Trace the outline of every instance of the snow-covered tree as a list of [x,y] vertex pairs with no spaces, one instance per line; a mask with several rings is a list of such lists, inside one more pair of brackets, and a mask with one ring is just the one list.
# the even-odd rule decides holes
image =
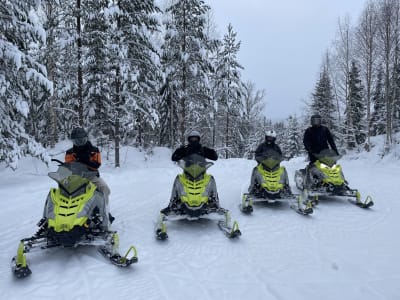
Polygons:
[[195,128],[203,116],[201,114],[201,109],[208,100],[208,94],[207,90],[209,74],[211,69],[211,65],[207,56],[209,44],[208,39],[204,31],[205,25],[205,14],[210,8],[201,0],[179,0],[174,2],[166,10],[168,17],[166,21],[164,43],[162,47],[162,64],[165,81],[165,86],[164,91],[173,91],[174,97],[169,98],[172,102],[165,106],[165,110],[176,110],[166,113],[171,118],[177,117],[177,119],[169,119],[169,127],[172,128],[173,124],[176,131],[173,138],[175,143],[177,142],[184,143],[186,130]]
[[312,96],[310,108],[311,114],[320,114],[322,118],[324,123],[333,133],[337,133],[337,128],[335,118],[335,109],[334,98],[330,78],[326,68],[324,67],[320,75],[320,77],[316,85],[314,92]]
[[52,90],[52,83],[46,78],[46,68],[31,55],[36,51],[40,44],[45,42],[46,35],[38,16],[39,1],[27,0],[1,1],[0,6],[0,128],[1,133],[0,142],[0,160],[15,169],[19,158],[28,154],[38,156],[43,155],[44,149],[25,131],[25,123],[29,113],[29,108],[32,96],[37,94],[32,91],[45,88],[50,94]]
[[347,107],[345,112],[346,124],[347,136],[346,134],[347,147],[351,149],[365,142],[366,133],[365,130],[365,105],[363,97],[363,88],[361,84],[360,73],[356,63],[352,60],[349,76],[349,82]]
[[382,68],[378,70],[377,78],[372,96],[373,110],[371,116],[371,134],[374,136],[384,134],[386,130],[386,111],[384,91],[383,74]]
[[284,136],[284,146],[282,150],[284,153],[285,157],[289,158],[289,159],[299,155],[302,147],[302,137],[300,129],[298,120],[296,116],[291,116],[287,119],[287,123],[286,130]]
[[240,42],[236,41],[236,37],[237,33],[233,31],[233,27],[230,23],[228,26],[228,31],[224,36],[220,51],[217,59],[216,68],[216,86],[217,90],[216,95],[220,107],[218,114],[222,120],[219,122],[223,127],[221,139],[224,141],[223,148],[225,151],[225,157],[227,158],[237,151],[239,145],[235,144],[240,134],[238,130],[238,125],[240,121],[242,106],[241,100],[243,96],[243,84],[241,80],[241,75],[240,70],[244,68],[238,63],[237,55],[240,48]]

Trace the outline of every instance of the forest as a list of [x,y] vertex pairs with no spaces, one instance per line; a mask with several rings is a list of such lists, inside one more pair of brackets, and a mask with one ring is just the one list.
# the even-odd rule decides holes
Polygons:
[[274,129],[278,135],[278,141],[287,159],[294,157],[304,152],[302,143],[303,133],[312,114],[319,113],[336,138],[340,151],[369,151],[371,147],[370,137],[378,135],[385,135],[385,153],[396,143],[395,135],[400,129],[400,0],[381,0],[367,1],[357,20],[338,16],[337,32],[327,49],[314,85],[304,104],[304,109],[282,121],[273,123],[265,110],[267,87],[260,89],[251,81],[244,81],[241,74],[245,67],[238,60],[241,43],[234,28],[228,23],[222,38],[216,34],[211,7],[201,0],[5,0],[0,3],[0,161],[7,167],[16,168],[20,158],[30,155],[47,159],[47,149],[54,147],[59,141],[67,140],[73,127],[82,126],[89,132],[91,139],[101,150],[113,153],[114,166],[120,166],[120,147],[129,145],[148,151],[157,146],[173,148],[185,142],[185,135],[191,128],[202,132],[202,143],[215,148],[221,157],[250,157],[267,129]]

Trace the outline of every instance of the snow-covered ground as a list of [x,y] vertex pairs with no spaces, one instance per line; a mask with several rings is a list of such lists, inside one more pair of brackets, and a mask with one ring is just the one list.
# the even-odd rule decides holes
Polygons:
[[[156,148],[153,156],[148,157],[134,148],[124,148],[122,155],[122,166],[118,169],[113,168],[112,163],[105,161],[101,169],[103,177],[111,188],[111,210],[116,219],[112,227],[119,232],[122,253],[132,244],[138,249],[139,262],[126,269],[113,266],[92,248],[54,249],[27,254],[33,275],[23,280],[15,279],[9,268],[11,257],[15,255],[19,240],[32,235],[41,216],[45,197],[49,189],[56,184],[45,174],[56,169],[55,164],[47,168],[35,159],[24,159],[16,172],[0,168],[0,234],[0,299],[66,299],[204,299],[280,299],[335,300],[400,299],[400,220],[398,216],[400,209],[400,160],[395,158],[396,152],[381,161],[376,154],[381,150],[377,147],[370,154],[348,155],[340,161],[347,179],[352,187],[359,189],[364,198],[370,194],[376,205],[368,210],[363,210],[343,200],[322,200],[312,215],[305,217],[295,213],[287,203],[266,206],[262,204],[256,205],[252,216],[243,215],[238,208],[242,192],[247,188],[254,161],[239,159],[218,160],[209,170],[216,180],[222,206],[230,210],[233,216],[239,223],[243,235],[234,241],[226,238],[213,221],[204,220],[200,222],[177,221],[168,224],[169,240],[162,242],[155,240],[154,227],[159,210],[167,205],[174,177],[181,170],[170,161],[170,149]],[[306,165],[303,157],[284,162],[290,177],[292,187],[295,191],[293,179],[295,170]]]

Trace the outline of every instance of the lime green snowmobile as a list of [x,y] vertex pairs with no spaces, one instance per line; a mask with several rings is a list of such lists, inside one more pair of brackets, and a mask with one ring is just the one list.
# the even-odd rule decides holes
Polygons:
[[[21,239],[18,249],[17,254],[12,260],[12,268],[16,277],[21,278],[30,275],[31,271],[27,263],[26,253],[35,250],[59,247],[75,247],[83,245],[90,245],[97,246],[100,253],[107,258],[114,264],[123,267],[127,266],[138,261],[136,249],[132,246],[124,257],[118,253],[119,241],[117,232],[109,229],[109,215],[104,195],[98,191],[95,185],[89,180],[98,174],[89,170],[85,165],[78,162],[66,163],[56,160],[60,164],[57,172],[49,172],[48,176],[58,183],[58,188],[51,188],[46,200],[43,217],[38,224],[39,229],[32,237]],[[128,254],[133,253],[128,259]]]
[[179,161],[178,166],[183,169],[183,173],[177,176],[173,185],[172,198],[173,200],[167,208],[161,210],[158,222],[156,228],[156,235],[158,239],[163,240],[168,238],[166,230],[166,221],[183,219],[192,220],[197,220],[201,218],[211,219],[215,216],[218,220],[218,226],[228,236],[232,238],[241,235],[237,222],[231,223],[229,211],[219,206],[219,201],[214,178],[205,171],[214,164],[206,161],[204,157],[197,154],[192,154]]
[[346,182],[341,166],[336,162],[342,157],[336,154],[336,152],[330,149],[325,149],[319,153],[313,154],[317,159],[313,164],[305,169],[300,169],[295,172],[295,180],[297,188],[305,193],[308,199],[314,205],[318,203],[319,197],[324,196],[345,197],[352,203],[363,208],[368,208],[374,204],[370,196],[367,197],[365,201],[361,201],[361,196],[358,190],[350,188],[347,181]]
[[297,211],[299,213],[305,215],[309,214],[313,212],[312,207],[303,207],[301,199],[301,195],[297,195],[293,194],[290,188],[286,168],[280,165],[283,160],[282,155],[272,148],[266,151],[256,158],[258,162],[258,164],[253,170],[249,192],[242,195],[242,201],[239,207],[243,213],[249,214],[253,212],[253,203],[258,202],[266,202],[287,201],[291,202],[290,207]]

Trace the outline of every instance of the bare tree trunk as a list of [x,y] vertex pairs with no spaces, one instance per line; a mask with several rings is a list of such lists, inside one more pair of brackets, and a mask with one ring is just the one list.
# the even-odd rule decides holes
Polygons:
[[[54,94],[49,96],[47,102],[47,106],[49,117],[49,126],[48,135],[49,143],[50,147],[54,147],[58,139],[57,120],[57,115],[54,108],[56,104],[55,101],[56,100]],[[53,55],[48,55],[47,65],[46,66],[48,79],[53,82],[54,82],[56,66]],[[49,24],[50,25],[48,29],[47,34],[46,44],[48,49],[53,49],[53,43],[55,38],[54,35],[54,24]],[[47,18],[49,23],[55,18],[55,14],[53,4],[50,0],[46,4],[46,8]]]
[[120,109],[120,103],[121,99],[120,90],[120,70],[119,66],[117,66],[116,71],[116,78],[115,85],[116,90],[115,117],[114,133],[115,145],[115,167],[120,167],[120,117],[119,113]]
[[83,103],[83,81],[82,60],[82,49],[81,28],[81,0],[77,0],[77,50],[78,68],[77,72],[78,82],[77,92],[78,102],[78,121],[80,126],[84,126],[83,117],[83,110],[84,112]]

